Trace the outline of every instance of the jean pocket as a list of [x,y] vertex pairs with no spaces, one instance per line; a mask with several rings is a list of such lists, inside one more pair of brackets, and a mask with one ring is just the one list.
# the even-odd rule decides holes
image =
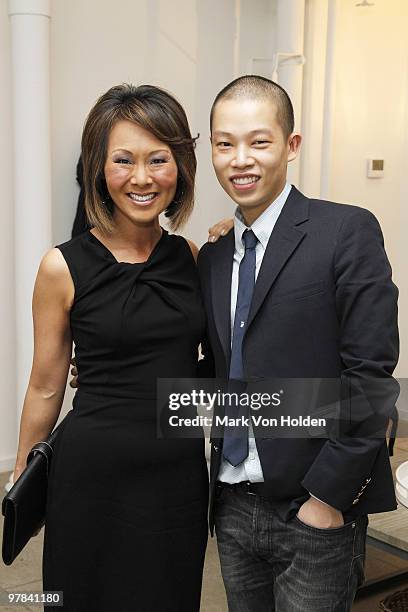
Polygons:
[[319,528],[308,524],[303,522],[296,513],[294,517],[295,522],[302,528],[310,531],[314,533],[330,535],[333,534],[333,535],[345,532],[345,531],[349,530],[351,531],[355,526],[355,521],[350,521],[338,527],[332,528]]

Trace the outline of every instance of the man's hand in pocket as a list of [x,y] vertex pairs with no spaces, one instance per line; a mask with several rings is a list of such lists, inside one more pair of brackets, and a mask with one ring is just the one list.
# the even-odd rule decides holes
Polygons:
[[297,516],[300,521],[307,525],[320,529],[331,529],[340,527],[344,525],[344,521],[342,512],[323,502],[311,496],[299,509]]

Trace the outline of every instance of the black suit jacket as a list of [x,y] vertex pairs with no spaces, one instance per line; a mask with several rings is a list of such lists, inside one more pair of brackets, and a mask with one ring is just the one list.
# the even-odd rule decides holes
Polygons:
[[[396,504],[385,435],[388,419],[400,389],[392,374],[398,358],[397,289],[391,279],[391,269],[384,249],[382,233],[376,218],[367,210],[354,206],[309,199],[293,187],[271,235],[257,279],[243,343],[243,360],[245,376],[248,381],[266,378],[338,379],[341,383],[341,405],[351,418],[343,422],[339,435],[331,439],[317,437],[292,439],[271,438],[255,434],[264,477],[266,494],[287,519],[311,493],[349,516],[395,509]],[[230,306],[231,280],[234,246],[234,232],[230,231],[228,235],[217,242],[204,245],[199,254],[198,264],[208,322],[207,340],[202,344],[205,358],[201,364],[201,375],[228,378],[230,355]],[[212,439],[210,524],[211,528],[214,490],[222,454],[222,439]],[[357,388],[361,399],[355,400]]]

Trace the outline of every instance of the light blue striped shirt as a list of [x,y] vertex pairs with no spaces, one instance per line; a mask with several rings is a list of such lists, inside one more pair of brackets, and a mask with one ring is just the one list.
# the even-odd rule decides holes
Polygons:
[[[256,247],[256,264],[255,279],[257,278],[271,233],[287,199],[291,189],[291,185],[286,183],[282,192],[254,222],[250,228],[259,240]],[[230,483],[236,483],[244,481],[257,482],[264,482],[263,474],[251,425],[248,446],[248,458],[236,468],[223,458],[221,462],[218,480]],[[239,266],[245,251],[242,236],[247,227],[239,209],[237,208],[234,219],[235,246],[231,285],[231,342],[233,333],[234,321],[238,290]]]

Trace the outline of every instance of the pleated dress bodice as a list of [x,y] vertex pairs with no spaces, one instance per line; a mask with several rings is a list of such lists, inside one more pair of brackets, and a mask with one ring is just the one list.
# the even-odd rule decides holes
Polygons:
[[155,394],[157,378],[195,377],[198,347],[203,335],[205,322],[195,262],[188,244],[183,237],[168,234],[165,230],[146,262],[135,264],[117,261],[113,254],[89,231],[58,247],[67,261],[75,286],[75,295],[71,313],[71,325],[78,371],[79,388],[84,391],[130,397]]

